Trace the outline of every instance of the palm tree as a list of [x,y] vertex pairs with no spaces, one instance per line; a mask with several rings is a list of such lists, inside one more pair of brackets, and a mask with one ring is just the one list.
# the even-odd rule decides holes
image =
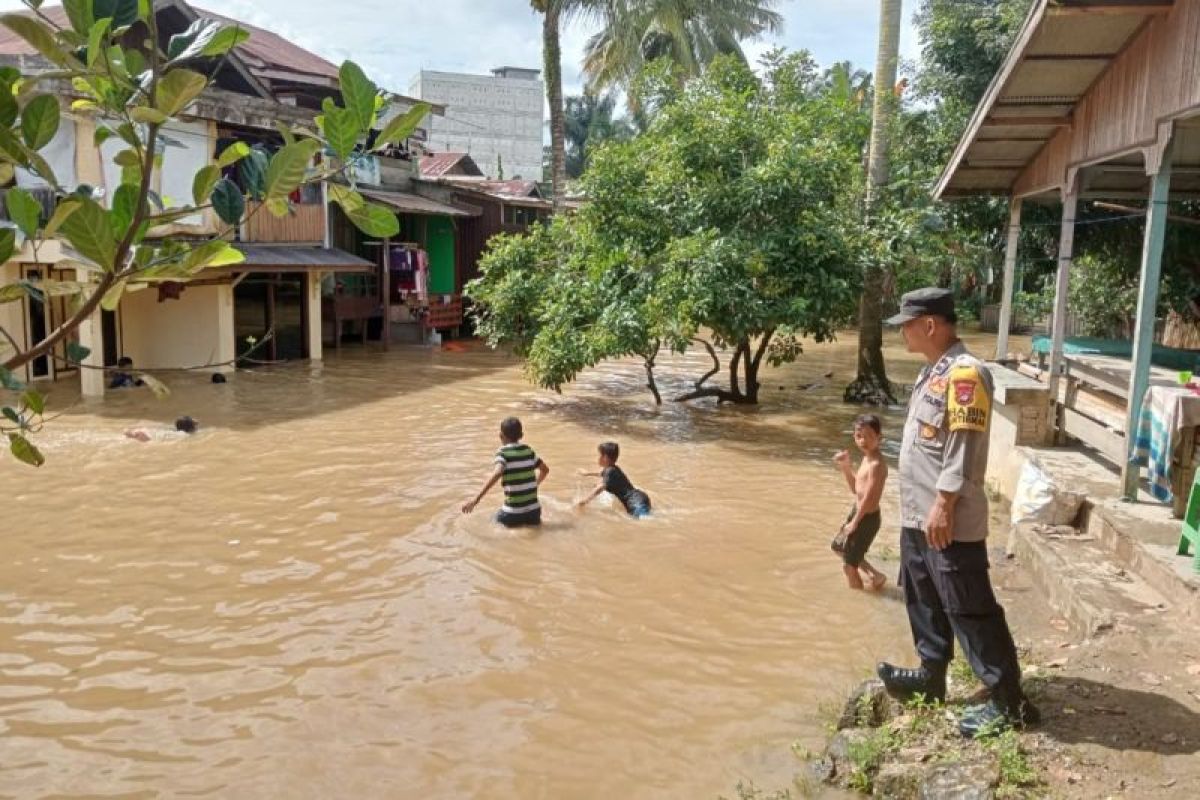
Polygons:
[[555,213],[561,211],[566,182],[565,151],[565,130],[562,86],[560,33],[563,17],[575,11],[581,4],[580,0],[530,0],[533,9],[542,14],[543,56],[543,68],[548,102],[550,111],[552,200]]
[[616,98],[611,94],[598,95],[590,90],[581,95],[565,98],[566,171],[569,178],[579,178],[584,171],[594,150],[606,141],[619,141],[628,139],[634,134],[629,119],[615,116]]
[[698,75],[718,55],[733,55],[745,59],[740,42],[768,32],[777,32],[782,26],[782,16],[772,8],[779,0],[606,0],[596,10],[603,23],[601,30],[590,38],[585,51],[584,71],[593,90],[629,88],[647,63],[658,58],[667,58],[678,67],[685,78]]
[[[890,131],[896,100],[895,92],[902,11],[902,0],[880,0],[880,26],[878,46],[865,204],[865,214],[868,224],[889,181],[889,165]],[[863,293],[860,302],[857,378],[846,391],[846,399],[856,401],[868,399],[884,403],[894,402],[895,398],[886,371],[882,349],[882,302],[885,286],[885,274],[881,266],[872,264],[865,269]]]

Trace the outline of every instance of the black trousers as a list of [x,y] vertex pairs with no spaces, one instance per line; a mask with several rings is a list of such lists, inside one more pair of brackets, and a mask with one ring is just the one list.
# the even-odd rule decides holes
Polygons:
[[1020,671],[1015,645],[1002,608],[996,600],[988,573],[989,565],[985,542],[954,542],[941,552],[929,547],[921,529],[903,528],[901,543],[901,581],[915,646],[923,665],[928,669],[945,671],[953,656],[954,636],[958,640],[973,671],[990,690],[1019,691]]

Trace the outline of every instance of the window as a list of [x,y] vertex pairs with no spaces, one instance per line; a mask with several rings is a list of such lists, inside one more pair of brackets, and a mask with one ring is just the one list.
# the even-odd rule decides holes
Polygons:
[[505,205],[504,210],[504,223],[508,225],[524,227],[530,226],[538,221],[538,214],[536,209],[521,206]]

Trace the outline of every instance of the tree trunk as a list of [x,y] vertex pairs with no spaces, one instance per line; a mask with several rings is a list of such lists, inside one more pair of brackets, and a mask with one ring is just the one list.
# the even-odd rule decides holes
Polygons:
[[644,362],[644,366],[647,377],[647,387],[651,392],[657,405],[662,406],[662,398],[658,388],[654,372],[657,356],[661,348],[661,342],[656,341],[651,352],[643,356]]
[[752,355],[752,341],[747,337],[739,341],[729,365],[730,388],[708,387],[703,385],[721,369],[719,359],[711,344],[704,340],[695,340],[704,346],[713,360],[715,366],[695,383],[695,390],[674,398],[674,402],[682,402],[705,398],[716,398],[720,404],[724,402],[752,405],[758,403],[760,385],[758,379],[760,367],[775,330],[767,330]]
[[[900,31],[902,18],[902,0],[880,0],[880,25],[874,86],[872,122],[864,214],[869,225],[883,190],[889,182],[890,130],[896,99],[893,88],[896,84]],[[882,300],[886,283],[883,265],[872,264],[865,269],[863,293],[860,299],[857,374],[855,382],[846,388],[845,399],[850,402],[895,403],[895,398],[887,375],[882,349]]]
[[566,183],[565,124],[562,83],[560,34],[561,8],[560,0],[549,0],[543,16],[543,51],[546,88],[550,119],[553,209],[555,214],[561,213],[563,205]]

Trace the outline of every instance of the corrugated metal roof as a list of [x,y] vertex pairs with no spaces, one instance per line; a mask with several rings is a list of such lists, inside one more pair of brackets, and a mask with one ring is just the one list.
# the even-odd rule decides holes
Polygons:
[[441,203],[415,194],[392,191],[368,190],[363,189],[359,191],[364,196],[404,213],[431,215],[442,215],[456,217],[471,217],[479,215],[478,210],[470,210]]
[[244,262],[219,269],[224,272],[243,272],[252,271],[275,272],[370,272],[377,266],[372,262],[337,249],[310,246],[250,244],[238,242],[232,245],[245,256]]
[[1038,0],[1031,10],[1007,58],[991,84],[935,189],[935,197],[984,194],[1008,194],[1017,178],[1061,128],[1070,124],[1075,105],[1140,31],[1151,16],[1170,10],[1175,0]]
[[462,164],[465,174],[482,176],[483,174],[469,154],[458,152],[445,152],[443,153],[431,153],[420,157],[419,166],[421,176],[428,178],[438,178],[442,177]]

